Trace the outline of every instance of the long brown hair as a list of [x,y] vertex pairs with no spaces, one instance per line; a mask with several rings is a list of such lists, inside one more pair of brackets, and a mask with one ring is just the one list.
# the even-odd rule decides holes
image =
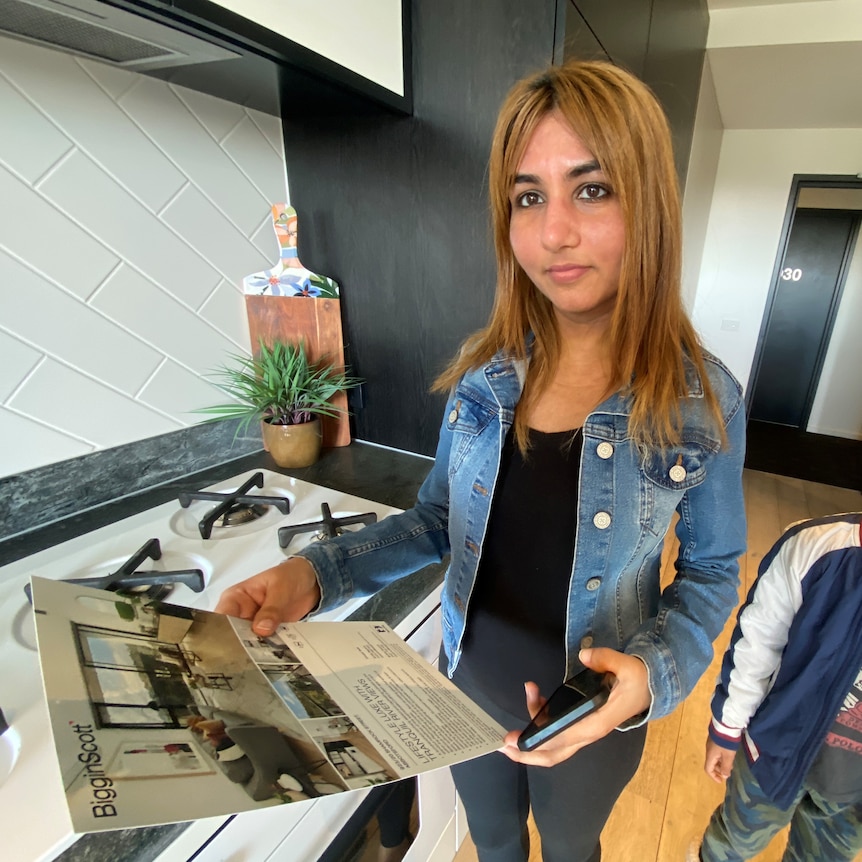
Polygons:
[[701,345],[683,306],[681,296],[681,206],[670,133],[665,113],[648,87],[632,75],[606,62],[576,62],[552,68],[515,84],[501,107],[492,142],[489,172],[490,197],[497,268],[496,296],[488,325],[468,338],[461,351],[434,383],[434,391],[448,391],[466,371],[482,366],[502,349],[517,359],[527,358],[529,333],[535,335],[524,391],[515,416],[515,433],[520,448],[527,450],[527,408],[552,380],[560,355],[560,337],[551,303],[535,288],[515,258],[509,238],[511,212],[510,193],[525,149],[539,122],[552,110],[561,114],[597,160],[619,199],[624,218],[625,242],[617,300],[610,325],[612,386],[633,396],[629,430],[639,444],[663,446],[680,443],[680,398],[686,394],[684,355],[693,362],[721,438],[725,441],[721,412],[705,371]]

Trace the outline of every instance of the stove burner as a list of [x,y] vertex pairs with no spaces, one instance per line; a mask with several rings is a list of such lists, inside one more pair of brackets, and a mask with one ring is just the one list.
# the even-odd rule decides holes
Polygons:
[[[146,559],[157,560],[161,558],[162,552],[158,538],[152,538],[144,545],[116,571],[105,576],[74,579],[68,579],[67,582],[94,588],[113,591],[122,594],[143,594],[152,599],[162,599],[171,591],[173,584],[182,583],[197,593],[204,589],[204,575],[200,569],[192,569],[169,572],[146,572],[136,571]],[[32,603],[31,588],[29,583],[24,587],[28,600]]]
[[314,537],[319,540],[336,537],[344,532],[342,527],[357,524],[369,525],[377,522],[377,514],[372,512],[359,515],[333,518],[329,505],[325,501],[321,505],[322,519],[318,521],[285,526],[278,529],[278,539],[280,547],[286,548],[295,536],[322,528]]
[[214,527],[227,528],[251,522],[263,516],[266,512],[268,507],[264,505],[253,505],[237,504],[226,512],[214,522]]
[[290,512],[290,502],[288,498],[259,495],[250,495],[245,492],[255,487],[262,488],[264,484],[263,472],[257,472],[234,492],[181,492],[178,496],[178,501],[183,508],[188,508],[193,500],[219,501],[219,505],[206,514],[198,525],[201,538],[209,540],[214,526],[227,527],[247,523],[260,517],[265,514],[267,506],[274,506],[285,515]]

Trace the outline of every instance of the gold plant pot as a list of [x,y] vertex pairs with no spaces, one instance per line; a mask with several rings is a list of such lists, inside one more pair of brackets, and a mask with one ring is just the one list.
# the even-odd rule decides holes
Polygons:
[[287,468],[307,467],[315,463],[319,458],[322,442],[321,423],[318,417],[309,422],[295,425],[277,425],[263,422],[262,427],[264,443],[277,465]]

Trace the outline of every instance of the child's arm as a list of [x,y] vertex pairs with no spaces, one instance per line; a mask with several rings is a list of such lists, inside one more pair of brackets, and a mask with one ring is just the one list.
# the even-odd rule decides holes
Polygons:
[[806,569],[795,565],[793,542],[779,543],[762,561],[758,576],[739,614],[730,645],[724,657],[720,676],[712,701],[712,718],[709,733],[713,743],[732,752],[739,746],[743,731],[771,688],[772,681],[780,666],[790,627],[802,601],[801,581]]

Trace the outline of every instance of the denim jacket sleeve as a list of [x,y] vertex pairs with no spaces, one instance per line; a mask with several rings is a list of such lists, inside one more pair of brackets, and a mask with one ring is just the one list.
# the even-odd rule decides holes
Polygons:
[[449,552],[448,513],[448,480],[446,467],[451,436],[444,424],[438,443],[436,459],[419,492],[416,504],[411,508],[355,532],[346,532],[337,538],[308,545],[296,555],[307,559],[314,568],[321,591],[321,599],[316,612],[329,610],[354,597],[372,595],[390,583],[431,564],[441,562]]
[[625,652],[640,657],[647,665],[652,701],[649,712],[628,726],[668,714],[689,694],[713,658],[712,645],[738,601],[738,560],[746,546],[746,526],[742,481],[745,446],[745,412],[740,393],[726,415],[727,445],[713,457],[706,480],[686,491],[676,508],[678,519],[675,530],[679,543],[675,580],[662,591],[656,616],[648,618],[626,645]]

